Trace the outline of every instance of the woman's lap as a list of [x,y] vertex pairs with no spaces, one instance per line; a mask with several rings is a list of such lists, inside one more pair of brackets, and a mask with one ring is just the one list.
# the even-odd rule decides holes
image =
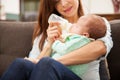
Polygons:
[[3,75],[1,78],[1,80],[81,80],[81,79],[66,67],[60,63],[48,57],[42,59],[36,64],[35,64],[29,61],[22,58],[18,58],[14,61]]
[[38,65],[37,63],[31,74],[30,80],[39,80],[37,79],[46,80],[81,80],[81,79],[66,67],[60,63],[48,57],[41,59],[38,63]]

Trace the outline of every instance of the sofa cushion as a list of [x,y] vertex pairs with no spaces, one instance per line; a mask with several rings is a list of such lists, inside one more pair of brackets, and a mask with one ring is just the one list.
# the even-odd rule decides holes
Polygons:
[[108,66],[110,73],[111,80],[119,80],[120,78],[119,74],[120,72],[120,19],[118,20],[114,20],[110,21],[112,32],[112,36],[114,44],[113,48],[112,49],[107,58],[108,62]]
[[31,50],[32,44],[32,38],[33,30],[35,22],[5,22],[0,21],[0,76],[2,73],[15,58],[20,57],[24,57],[28,55],[30,50]]

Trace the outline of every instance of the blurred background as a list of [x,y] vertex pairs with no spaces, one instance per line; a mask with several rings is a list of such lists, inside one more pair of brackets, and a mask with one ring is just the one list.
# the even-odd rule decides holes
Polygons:
[[3,20],[8,20],[12,21],[10,20],[17,21],[33,21],[37,19],[37,15],[39,8],[39,1],[41,0],[0,0],[0,19]]
[[[39,6],[40,0],[0,0],[0,20],[15,21],[36,21],[37,19],[39,8]],[[120,0],[82,0],[83,7],[85,14],[92,13],[97,14],[101,16],[107,17],[109,19],[119,18],[120,20]]]

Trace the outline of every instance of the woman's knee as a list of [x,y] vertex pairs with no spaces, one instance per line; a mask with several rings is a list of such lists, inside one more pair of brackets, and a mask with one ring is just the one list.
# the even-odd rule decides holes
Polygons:
[[43,58],[39,61],[37,65],[42,66],[40,65],[45,66],[49,66],[49,67],[53,65],[54,64],[52,64],[55,60],[49,57],[45,57]]
[[52,59],[49,57],[44,57],[39,61],[45,63],[49,63]]
[[13,62],[12,64],[18,66],[24,65],[25,61],[23,58],[16,58]]
[[31,62],[22,58],[17,58],[13,61],[12,65],[17,68],[28,68],[33,66],[34,64]]

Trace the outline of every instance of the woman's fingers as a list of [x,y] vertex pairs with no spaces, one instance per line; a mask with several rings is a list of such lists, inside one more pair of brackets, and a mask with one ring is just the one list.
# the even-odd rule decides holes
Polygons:
[[58,26],[54,26],[52,27],[48,27],[47,32],[48,38],[55,40],[60,37],[61,33],[59,29],[58,30]]
[[32,58],[25,57],[24,59],[28,60],[34,63],[37,63],[39,60]]
[[62,31],[60,25],[60,23],[56,22],[52,22],[49,24],[48,31],[49,29],[54,30],[58,30],[58,31],[61,35]]

